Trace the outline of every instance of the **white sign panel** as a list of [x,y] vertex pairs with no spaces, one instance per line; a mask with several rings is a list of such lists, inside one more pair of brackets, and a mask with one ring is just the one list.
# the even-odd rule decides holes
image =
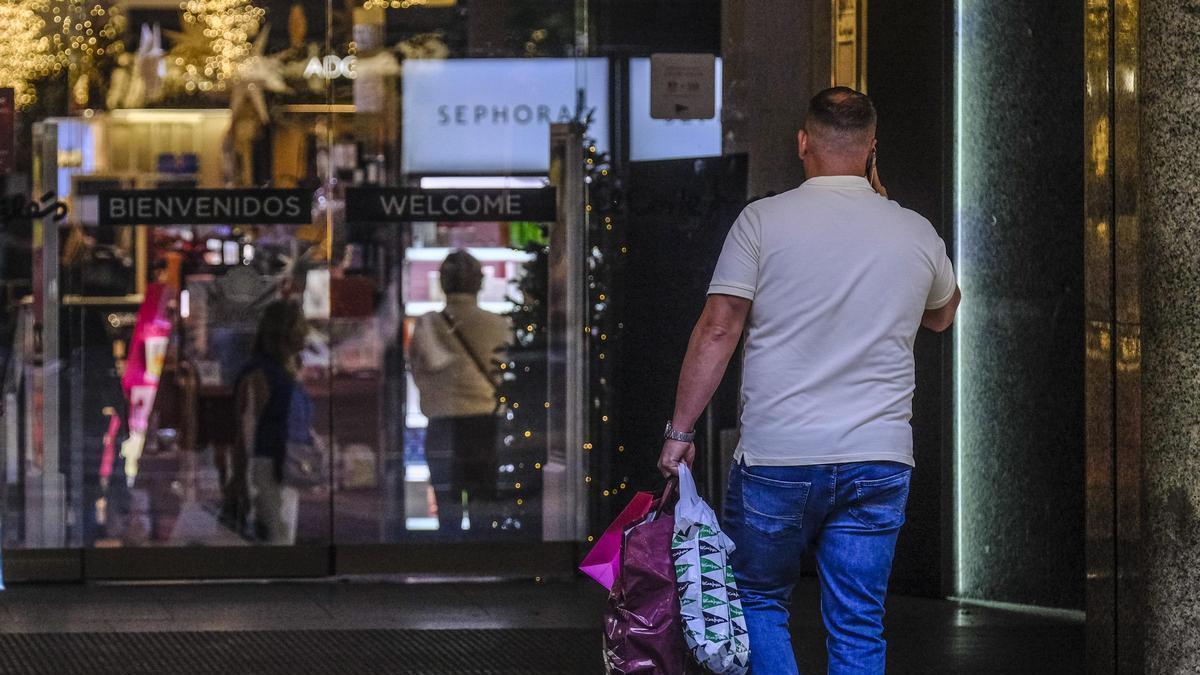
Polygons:
[[549,128],[551,124],[575,118],[578,92],[582,91],[584,111],[591,113],[593,121],[587,132],[603,153],[609,147],[607,74],[608,68],[606,59],[502,59],[406,60],[403,64],[403,151],[402,168],[407,174],[502,174],[547,172],[549,165]]
[[715,117],[714,94],[715,56],[711,54],[653,54],[651,58],[651,116],[656,119],[708,119]]
[[659,160],[720,155],[722,151],[721,103],[722,93],[721,85],[722,65],[721,59],[716,59],[713,89],[713,104],[716,112],[711,119],[695,120],[669,120],[653,119],[650,108],[651,88],[650,60],[645,58],[630,59],[630,158],[634,161]]
[[329,80],[341,78],[355,79],[357,75],[356,71],[357,57],[353,55],[342,57],[334,55],[326,55],[322,60],[314,56],[310,59],[303,73],[306,78],[319,77]]

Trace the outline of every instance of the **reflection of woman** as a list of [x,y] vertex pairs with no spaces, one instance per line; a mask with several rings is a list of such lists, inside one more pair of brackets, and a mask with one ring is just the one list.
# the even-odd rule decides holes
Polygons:
[[231,480],[234,487],[231,493],[241,493],[240,501],[246,504],[247,468],[249,472],[249,483],[254,489],[255,534],[258,538],[273,545],[290,543],[290,529],[282,515],[285,490],[294,490],[283,486],[283,467],[292,430],[299,429],[305,434],[309,433],[311,405],[298,378],[300,353],[303,349],[308,327],[299,305],[284,301],[274,301],[265,308],[261,317],[251,359],[236,382],[235,404],[238,414],[238,441],[235,447]]
[[419,390],[421,411],[430,419],[424,447],[438,508],[439,529],[443,534],[460,533],[464,504],[468,498],[476,503],[492,498],[496,483],[496,376],[492,364],[509,340],[511,333],[507,319],[478,308],[477,299],[483,279],[480,263],[466,251],[456,251],[447,256],[441,267],[440,280],[447,299],[446,311],[427,314],[419,318],[413,334],[410,354],[414,379]]

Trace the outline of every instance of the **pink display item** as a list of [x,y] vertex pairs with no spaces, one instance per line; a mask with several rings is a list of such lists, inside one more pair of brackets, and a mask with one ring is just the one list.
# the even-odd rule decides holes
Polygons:
[[127,351],[128,359],[121,383],[128,399],[131,395],[134,386],[157,385],[157,378],[147,375],[147,368],[145,342],[148,337],[170,337],[172,327],[168,313],[169,306],[173,291],[165,285],[156,283],[147,286],[142,304],[139,309],[131,343]]
[[100,469],[100,478],[107,479],[111,477],[116,455],[117,438],[121,429],[122,420],[119,415],[114,414],[110,416],[109,425],[103,440],[103,450]]
[[620,565],[621,546],[625,527],[641,519],[648,513],[654,498],[651,493],[638,492],[615,520],[610,524],[580,565],[579,570],[594,579],[607,589],[611,590]]
[[146,345],[149,338],[169,338],[172,327],[168,312],[173,290],[162,284],[149,284],[146,290],[143,301],[139,309],[122,381],[128,407],[128,426],[131,433],[142,433],[147,430],[158,387],[158,374],[148,372]]

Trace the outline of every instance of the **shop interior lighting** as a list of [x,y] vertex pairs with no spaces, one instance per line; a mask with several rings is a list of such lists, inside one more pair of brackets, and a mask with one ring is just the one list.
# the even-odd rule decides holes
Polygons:
[[420,178],[420,188],[425,189],[535,189],[549,186],[549,177],[539,176],[530,177],[514,176],[429,176]]

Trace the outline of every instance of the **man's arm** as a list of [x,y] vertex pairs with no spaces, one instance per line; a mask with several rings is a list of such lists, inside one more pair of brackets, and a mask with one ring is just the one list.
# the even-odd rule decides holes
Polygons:
[[935,332],[941,332],[949,328],[953,321],[958,307],[961,301],[961,290],[956,287],[956,289],[950,301],[942,307],[937,309],[925,310],[922,318],[921,325],[926,328]]
[[[748,299],[727,295],[715,294],[709,296],[704,310],[692,333],[679,380],[672,426],[681,431],[691,431],[700,415],[709,402],[724,374],[730,359],[741,337],[752,302]],[[667,440],[663,447],[658,466],[665,476],[674,475],[680,462],[685,461],[690,465],[694,459],[695,449],[692,443]]]

